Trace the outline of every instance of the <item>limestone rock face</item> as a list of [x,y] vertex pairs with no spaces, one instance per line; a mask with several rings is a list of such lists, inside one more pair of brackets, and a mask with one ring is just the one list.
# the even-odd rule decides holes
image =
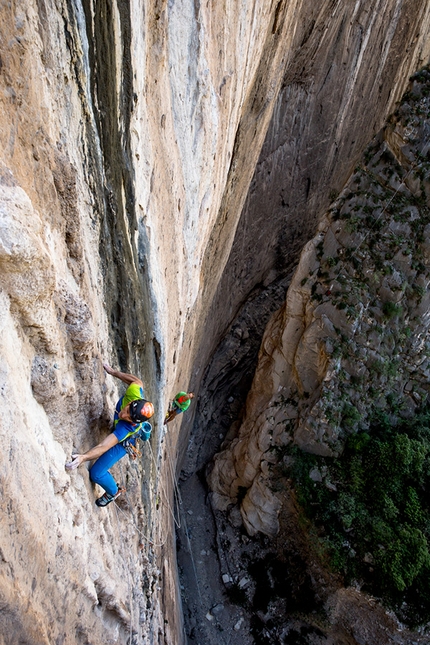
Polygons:
[[[175,565],[172,491],[175,485],[175,455],[183,453],[189,441],[186,432],[165,434],[162,423],[169,396],[202,376],[206,362],[251,283],[272,281],[274,238],[270,242],[272,260],[254,272],[255,252],[245,252],[244,282],[233,299],[234,270],[229,269],[228,292],[221,308],[216,297],[263,143],[271,150],[281,123],[297,121],[297,128],[283,128],[284,142],[314,122],[308,137],[298,136],[294,149],[317,163],[327,149],[310,150],[310,141],[331,139],[330,173],[301,177],[302,198],[316,182],[341,173],[334,187],[341,187],[367,132],[337,157],[345,131],[355,137],[354,117],[371,96],[376,118],[369,131],[379,125],[412,71],[427,56],[429,8],[424,0],[355,3],[325,1],[319,10],[299,0],[276,3],[266,0],[243,3],[112,2],[55,0],[20,0],[2,5],[0,24],[0,386],[1,400],[0,631],[4,644],[65,645],[76,643],[182,643],[183,635]],[[113,473],[128,490],[121,503],[95,510],[94,499],[102,492],[89,483],[86,466],[67,474],[63,466],[73,452],[87,450],[109,434],[114,406],[123,389],[102,371],[102,360],[143,377],[146,393],[156,406],[152,436],[140,463],[120,462]],[[274,381],[284,382],[280,357],[275,360],[279,374],[252,395],[263,417],[250,449],[237,443],[236,457],[250,463],[224,496],[236,495],[238,486],[249,487],[242,512],[251,530],[276,533],[278,500],[266,486],[270,461],[268,431],[269,426],[284,440],[278,421],[281,409],[266,418],[265,403],[272,396]],[[317,98],[326,78],[328,95],[348,81],[341,106],[321,109]],[[309,388],[321,377],[328,359],[323,352],[299,378]],[[314,200],[301,235],[294,233],[296,256],[317,216]],[[268,192],[267,173],[256,173],[250,194]],[[358,82],[371,60],[376,68],[368,83]],[[402,133],[393,135],[393,146],[402,149]],[[312,86],[313,101],[308,104],[306,87]],[[314,123],[319,110],[328,121]],[[283,279],[290,260],[281,261]],[[338,41],[346,58],[337,59]],[[282,329],[280,316],[273,322]]]
[[[296,264],[304,243],[314,236],[319,220],[336,194],[343,188],[365,146],[381,127],[404,91],[404,81],[429,58],[428,39],[423,35],[429,32],[430,19],[428,3],[394,2],[378,2],[336,3],[326,2],[310,7],[308,3],[300,3],[295,26],[295,53],[287,60],[281,89],[266,138],[252,179],[227,265],[215,299],[209,329],[219,328],[217,312],[224,310],[228,312],[231,320],[246,297],[257,287],[270,284],[281,275],[286,275]],[[398,55],[408,47],[405,42],[414,43],[407,56]]]
[[[277,6],[267,0],[248,3],[239,10],[234,4],[217,7],[189,3],[53,2],[6,3],[0,17],[0,286],[1,290],[0,387],[2,398],[0,632],[3,643],[126,643],[181,643],[183,630],[178,609],[171,496],[173,465],[166,456],[175,454],[176,437],[169,438],[169,453],[161,450],[163,415],[177,378],[187,383],[192,356],[188,339],[207,310],[203,298],[197,307],[202,282],[208,281],[207,303],[223,269],[246,191],[266,133],[293,37],[297,1]],[[142,463],[121,462],[113,472],[128,490],[123,503],[99,511],[93,504],[100,491],[89,483],[86,466],[70,474],[63,469],[72,452],[82,452],[99,442],[110,430],[113,406],[123,389],[102,371],[103,360],[142,376],[147,395],[157,405],[151,446],[146,444]],[[220,216],[222,200],[231,205]]]
[[275,536],[279,529],[279,525],[277,521],[277,513],[281,507],[281,503],[277,497],[273,495],[265,483],[263,478],[260,474],[253,482],[244,499],[241,505],[241,512],[244,524],[249,535],[254,535],[259,531],[270,536]]

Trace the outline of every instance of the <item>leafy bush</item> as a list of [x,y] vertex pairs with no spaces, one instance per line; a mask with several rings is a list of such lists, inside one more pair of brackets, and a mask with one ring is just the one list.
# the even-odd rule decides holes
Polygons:
[[359,412],[356,407],[346,402],[343,407],[342,414],[342,421],[343,425],[349,428],[353,427],[355,423],[360,420],[361,416]]
[[[299,500],[309,518],[313,521],[330,555],[333,568],[344,573],[347,583],[359,579],[369,593],[380,596],[388,605],[400,611],[403,620],[412,624],[430,620],[430,500],[430,407],[395,428],[390,423],[390,418],[382,412],[375,416],[368,431],[349,436],[342,456],[338,458],[327,458],[306,454],[295,448],[290,449],[295,458],[289,472],[295,484]],[[315,482],[309,476],[316,468],[324,480]]]
[[382,308],[384,316],[388,319],[391,319],[401,314],[402,310],[401,306],[394,303],[390,301],[388,301],[383,304],[383,308]]

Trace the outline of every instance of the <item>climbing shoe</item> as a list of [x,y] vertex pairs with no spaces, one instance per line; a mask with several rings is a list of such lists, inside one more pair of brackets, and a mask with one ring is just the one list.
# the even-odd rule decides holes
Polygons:
[[95,501],[95,504],[100,507],[102,507],[106,506],[113,501],[119,497],[125,490],[124,488],[118,487],[118,492],[114,495],[112,495],[106,492],[99,498]]

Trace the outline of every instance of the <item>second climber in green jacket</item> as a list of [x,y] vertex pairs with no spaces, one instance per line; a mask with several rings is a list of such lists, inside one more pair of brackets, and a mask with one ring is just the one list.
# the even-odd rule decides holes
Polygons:
[[175,397],[174,400],[170,403],[168,412],[165,419],[164,424],[166,424],[173,420],[177,415],[187,411],[191,403],[191,399],[195,396],[192,392],[188,393],[180,391]]

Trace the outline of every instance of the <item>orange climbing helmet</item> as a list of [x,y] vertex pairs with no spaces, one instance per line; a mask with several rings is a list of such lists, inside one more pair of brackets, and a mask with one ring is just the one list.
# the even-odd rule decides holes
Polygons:
[[153,416],[154,412],[154,407],[152,403],[143,399],[138,399],[130,403],[130,417],[134,423],[141,423]]

